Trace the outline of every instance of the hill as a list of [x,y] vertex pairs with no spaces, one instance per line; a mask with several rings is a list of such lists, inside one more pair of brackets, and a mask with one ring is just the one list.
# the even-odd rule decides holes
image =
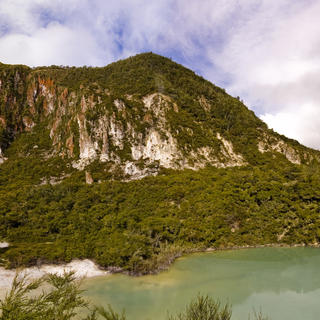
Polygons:
[[104,267],[118,267],[135,272],[148,272],[168,263],[176,256],[187,250],[273,243],[292,244],[298,243],[317,244],[320,235],[319,206],[319,165],[320,153],[272,131],[239,100],[228,95],[225,91],[171,60],[151,53],[145,53],[112,64],[103,68],[48,67],[30,68],[26,66],[0,64],[0,202],[0,241],[8,241],[12,246],[0,250],[1,263],[10,267],[46,262],[69,261],[73,258],[92,258]]

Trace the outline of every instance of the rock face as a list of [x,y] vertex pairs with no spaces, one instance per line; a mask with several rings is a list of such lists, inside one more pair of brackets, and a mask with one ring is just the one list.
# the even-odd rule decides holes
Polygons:
[[[125,179],[137,179],[150,175],[155,175],[162,168],[197,170],[206,166],[226,167],[250,165],[250,154],[282,154],[292,163],[298,164],[319,158],[317,152],[283,139],[278,135],[268,130],[265,124],[236,99],[229,96],[223,91],[195,75],[190,71],[162,57],[147,53],[104,68],[83,69],[54,67],[33,69],[23,66],[10,66],[0,64],[0,164],[5,161],[4,152],[13,140],[24,132],[33,132],[39,125],[50,132],[51,146],[47,154],[65,159],[76,169],[83,170],[95,161],[106,165],[108,171],[120,171]],[[137,72],[142,64],[150,72]],[[86,183],[92,183],[93,179],[86,172]],[[184,76],[186,79],[183,85],[178,84]],[[149,81],[155,81],[156,86],[150,85]],[[192,79],[193,86],[188,87]]]
[[292,147],[282,140],[274,136],[266,134],[265,133],[260,141],[259,140],[258,146],[258,150],[262,153],[275,151],[282,154],[291,162],[295,164],[301,164],[301,159],[299,153]]
[[86,183],[88,184],[92,184],[94,181],[90,173],[91,172],[86,171],[85,173]]
[[5,160],[6,159],[3,155],[1,147],[0,150],[0,164],[2,164]]

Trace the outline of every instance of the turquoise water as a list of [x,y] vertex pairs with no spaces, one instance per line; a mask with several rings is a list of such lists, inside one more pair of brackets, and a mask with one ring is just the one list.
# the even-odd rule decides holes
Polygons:
[[103,305],[111,304],[118,312],[125,308],[128,320],[143,320],[147,319],[160,320],[167,318],[167,312],[181,311],[191,298],[199,293],[208,294],[214,298],[218,298],[223,302],[229,302],[233,308],[233,319],[248,319],[248,314],[255,310],[262,310],[264,315],[268,315],[271,320],[297,320],[306,319],[311,320],[320,318],[320,249],[310,248],[259,248],[196,254],[181,258],[176,261],[169,271],[154,276],[132,277],[121,275],[114,275],[86,280],[84,285],[87,290],[86,295],[95,303]]

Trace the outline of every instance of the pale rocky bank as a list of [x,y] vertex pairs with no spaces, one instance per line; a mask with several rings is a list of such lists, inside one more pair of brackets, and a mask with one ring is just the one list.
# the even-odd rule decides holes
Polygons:
[[75,277],[79,279],[86,277],[90,277],[105,276],[111,273],[109,271],[101,270],[93,261],[87,259],[83,260],[74,260],[68,264],[56,265],[43,265],[39,267],[32,267],[19,270],[20,269],[6,269],[0,266],[0,299],[4,296],[6,291],[9,289],[17,273],[22,276],[27,276],[30,280],[39,278],[47,274],[52,274],[63,275],[64,272],[75,272]]

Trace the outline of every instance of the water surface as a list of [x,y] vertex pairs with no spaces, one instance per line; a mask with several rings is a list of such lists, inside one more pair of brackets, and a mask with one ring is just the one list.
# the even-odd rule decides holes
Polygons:
[[181,311],[187,302],[198,293],[208,294],[213,297],[232,304],[233,308],[233,320],[248,319],[248,315],[254,308],[258,310],[262,309],[263,313],[269,316],[271,320],[312,320],[320,318],[320,249],[310,248],[258,248],[195,254],[181,258],[176,261],[169,271],[154,276],[132,277],[121,275],[115,275],[85,280],[85,288],[89,291],[85,294],[94,302],[103,305],[111,304],[117,311],[125,308],[128,320],[161,320],[167,318],[167,312]]

